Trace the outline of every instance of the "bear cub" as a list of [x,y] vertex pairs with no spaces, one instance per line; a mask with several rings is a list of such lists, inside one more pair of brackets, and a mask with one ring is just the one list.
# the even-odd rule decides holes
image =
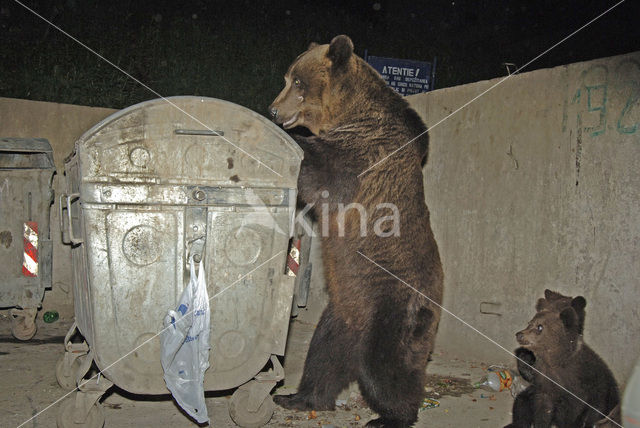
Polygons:
[[515,399],[513,413],[513,422],[509,427],[520,428],[557,426],[560,428],[591,427],[616,407],[619,402],[619,391],[614,377],[605,363],[582,339],[584,319],[585,300],[581,295],[572,299],[557,293],[546,292],[546,299],[541,299],[536,307],[538,311],[526,328],[515,335],[521,347],[516,353],[533,359],[535,370],[524,371],[532,384]]
[[[578,329],[580,334],[583,334],[585,315],[586,300],[581,297],[577,297],[575,301],[572,297],[563,295],[560,293],[547,289],[544,292],[545,297],[538,299],[535,309],[537,313],[543,310],[547,310],[559,312],[564,309],[572,306],[578,315],[579,324]],[[535,372],[532,367],[535,365],[535,356],[532,351],[523,347],[519,347],[515,352],[516,357],[518,357],[517,366],[519,372],[523,379],[530,383],[533,382]]]

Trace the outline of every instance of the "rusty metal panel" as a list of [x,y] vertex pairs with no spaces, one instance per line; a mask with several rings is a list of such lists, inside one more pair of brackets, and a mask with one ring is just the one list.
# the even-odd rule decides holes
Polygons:
[[[130,392],[151,394],[168,392],[161,374],[159,333],[167,310],[175,307],[183,288],[188,282],[188,259],[206,259],[208,293],[211,299],[211,366],[204,377],[206,390],[221,390],[241,385],[261,371],[272,354],[283,355],[293,294],[293,279],[283,274],[295,208],[296,187],[302,152],[289,136],[262,116],[235,104],[211,98],[175,97],[141,103],[112,115],[85,133],[76,143],[74,153],[66,160],[67,190],[62,206],[66,211],[65,238],[72,242],[76,323],[90,346],[96,364],[111,381]],[[128,354],[149,339],[148,343]]]
[[46,139],[0,138],[0,274],[3,279],[0,283],[0,307],[37,308],[41,303],[46,288],[51,288],[52,260],[52,242],[50,236],[50,209],[53,198],[52,180],[55,170],[51,146]]

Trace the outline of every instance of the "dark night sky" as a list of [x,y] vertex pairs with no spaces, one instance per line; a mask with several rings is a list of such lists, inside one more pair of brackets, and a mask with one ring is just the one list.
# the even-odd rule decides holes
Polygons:
[[[436,87],[445,87],[506,75],[505,61],[521,66],[616,3],[612,0],[584,1],[515,0],[507,1],[470,0],[438,1],[273,1],[136,1],[24,0],[26,4],[163,95],[192,94],[219,97],[262,111],[280,88],[288,64],[312,41],[327,43],[333,36],[343,33],[352,37],[359,55],[367,49],[370,54],[428,61],[437,56]],[[112,68],[11,0],[4,0],[0,7],[0,30],[4,37],[0,49],[0,96],[114,107],[123,107],[156,96]],[[565,64],[640,50],[640,1],[629,0],[529,66],[524,71]]]

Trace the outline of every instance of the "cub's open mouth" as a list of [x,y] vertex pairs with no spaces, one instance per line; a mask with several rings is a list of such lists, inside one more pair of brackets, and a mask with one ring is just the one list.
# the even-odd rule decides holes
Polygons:
[[283,127],[283,128],[288,129],[296,122],[299,116],[300,112],[299,111],[295,113],[295,115],[288,120],[282,123]]

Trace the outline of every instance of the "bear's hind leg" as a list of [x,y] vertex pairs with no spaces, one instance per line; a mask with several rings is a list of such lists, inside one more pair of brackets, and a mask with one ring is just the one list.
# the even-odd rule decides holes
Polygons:
[[350,356],[356,341],[342,320],[334,316],[330,306],[324,311],[312,338],[305,362],[302,378],[296,394],[289,395],[274,396],[274,401],[282,407],[295,410],[335,410],[335,401],[338,395],[355,377]]
[[425,394],[424,388],[427,360],[433,344],[431,339],[435,330],[433,313],[427,308],[421,308],[412,320],[410,315],[402,312],[402,305],[391,300],[380,304],[364,346],[358,380],[362,395],[370,408],[380,415],[380,418],[370,421],[367,427],[410,427],[417,421],[418,411]]
[[424,370],[415,370],[405,366],[399,361],[395,361],[396,367],[385,366],[379,363],[374,369],[375,373],[368,370],[359,377],[359,384],[363,397],[371,409],[380,415],[380,417],[367,423],[367,427],[411,427],[417,420],[418,410],[424,397]]

